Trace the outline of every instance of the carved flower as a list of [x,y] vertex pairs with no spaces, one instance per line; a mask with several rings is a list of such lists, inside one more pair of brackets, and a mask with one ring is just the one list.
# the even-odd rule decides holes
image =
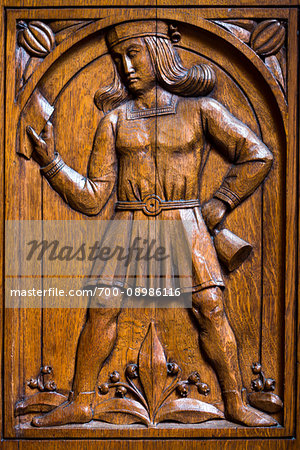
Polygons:
[[178,367],[177,363],[173,362],[171,363],[167,363],[167,368],[168,374],[172,375],[176,375],[179,371],[179,365]]
[[55,382],[53,381],[46,381],[44,385],[44,389],[48,391],[55,391],[57,387]]
[[199,373],[195,371],[196,372],[192,372],[188,378],[188,382],[191,384],[196,384],[200,382],[200,377]]
[[116,394],[116,396],[121,397],[123,398],[126,394],[127,393],[127,389],[125,387],[121,386],[117,387],[115,392]]
[[98,388],[101,395],[106,395],[109,391],[109,387],[108,383],[105,383],[101,384]]
[[178,393],[182,396],[180,397],[187,397],[189,392],[188,385],[187,383],[183,382],[179,384],[178,384],[177,389]]
[[119,372],[115,371],[113,371],[110,375],[110,380],[112,383],[116,383],[120,381],[120,376]]
[[131,379],[134,379],[138,377],[138,368],[136,364],[130,364],[128,365],[127,365],[125,373],[127,378]]
[[48,374],[52,373],[52,367],[50,366],[43,366],[41,369],[41,373],[44,374]]
[[262,367],[260,363],[256,362],[257,363],[253,363],[252,366],[252,371],[254,374],[258,374],[261,373]]
[[252,380],[251,385],[252,390],[257,391],[259,391],[263,390],[263,383],[261,379],[257,378],[258,379]]
[[267,391],[273,391],[275,388],[275,383],[276,383],[274,379],[270,378],[268,378],[265,380],[265,384],[264,389]]
[[206,396],[210,393],[210,389],[208,385],[206,383],[200,382],[196,384],[197,388],[199,393]]
[[38,383],[37,379],[31,378],[28,382],[28,386],[32,389],[34,389],[38,387]]

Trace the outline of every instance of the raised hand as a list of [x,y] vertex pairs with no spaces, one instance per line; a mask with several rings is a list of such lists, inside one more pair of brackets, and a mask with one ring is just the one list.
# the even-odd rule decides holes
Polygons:
[[34,147],[34,151],[32,154],[33,159],[42,167],[47,165],[54,160],[55,156],[55,149],[53,127],[52,122],[48,121],[45,126],[43,130],[39,136],[33,128],[28,125],[26,129],[27,133],[31,140]]
[[207,226],[210,232],[212,233],[216,226],[221,223],[223,219],[224,219],[228,208],[226,204],[220,200],[216,198],[213,198],[210,200],[205,204],[203,206],[201,210],[202,211],[202,215]]

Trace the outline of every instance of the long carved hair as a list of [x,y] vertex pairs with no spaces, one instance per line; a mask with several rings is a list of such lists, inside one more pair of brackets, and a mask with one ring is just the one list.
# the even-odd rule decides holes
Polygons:
[[[143,37],[150,55],[151,61],[155,70],[158,83],[165,89],[170,92],[180,96],[195,97],[207,95],[213,88],[215,83],[215,74],[212,68],[205,64],[196,65],[188,69],[184,67],[177,52],[169,40],[165,38],[153,36]],[[119,75],[114,65],[114,80],[110,85],[99,89],[96,93],[94,99],[96,106],[105,113],[109,112],[121,104],[131,98],[121,80]]]

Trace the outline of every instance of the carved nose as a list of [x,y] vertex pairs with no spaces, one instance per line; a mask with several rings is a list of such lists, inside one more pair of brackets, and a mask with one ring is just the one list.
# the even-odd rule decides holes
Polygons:
[[125,75],[129,75],[128,74],[134,73],[134,69],[131,62],[130,57],[129,59],[126,55],[123,59],[123,66]]

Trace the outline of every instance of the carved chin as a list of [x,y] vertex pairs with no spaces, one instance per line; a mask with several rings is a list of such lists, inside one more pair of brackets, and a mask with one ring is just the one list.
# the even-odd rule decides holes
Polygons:
[[140,94],[146,91],[146,89],[141,87],[138,82],[134,83],[127,84],[127,88],[129,92],[135,95]]

